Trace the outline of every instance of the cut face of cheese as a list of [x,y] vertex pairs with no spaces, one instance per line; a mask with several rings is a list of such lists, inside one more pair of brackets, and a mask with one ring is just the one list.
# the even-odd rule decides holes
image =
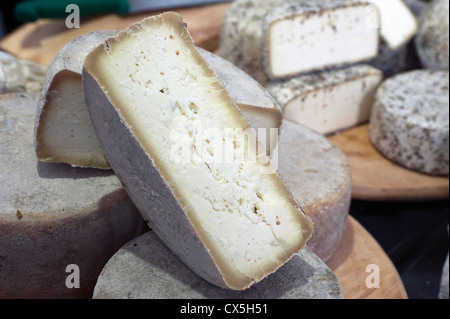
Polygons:
[[35,151],[39,160],[45,162],[61,162],[80,167],[91,167],[105,169],[111,168],[106,159],[90,122],[82,88],[81,75],[83,63],[87,54],[106,39],[116,34],[117,31],[106,30],[87,33],[72,40],[61,49],[52,60],[47,71],[38,103],[35,121]]
[[368,121],[375,92],[383,77],[381,71],[366,65],[358,65],[348,68],[295,77],[285,81],[277,81],[269,82],[267,86],[268,90],[280,104],[283,109],[285,118],[304,125],[322,134],[328,134],[343,129]]
[[68,70],[64,70],[56,74],[50,87],[51,97],[47,100],[45,111],[40,113],[38,129],[36,133],[36,140],[38,141],[36,151],[39,160],[47,162],[60,162],[69,163],[73,166],[104,168],[109,168],[109,164],[104,155],[91,123],[88,111],[85,103],[83,90],[82,86],[81,75]]
[[404,0],[367,0],[377,8],[379,12],[380,34],[391,50],[397,49],[409,42],[418,31],[418,23],[414,14]]
[[284,78],[294,75],[311,71],[368,60],[374,58],[378,51],[379,34],[377,28],[371,27],[367,24],[367,3],[348,1],[319,1],[315,0],[290,3],[273,9],[265,18],[265,44],[264,53],[266,72],[269,78]]
[[[239,290],[244,289],[275,271],[304,246],[311,235],[312,225],[308,217],[301,211],[278,175],[274,174],[264,150],[255,143],[256,138],[223,86],[193,45],[192,40],[180,16],[173,12],[146,19],[112,38],[87,56],[83,73],[83,83],[87,104],[96,133],[111,165],[132,199],[152,228],[169,248],[189,267],[203,278],[219,286]],[[189,150],[190,160],[174,160],[173,155],[186,145],[174,143],[190,137],[193,145]],[[235,154],[245,154],[230,160],[226,145],[230,146]],[[255,154],[259,160],[251,160]]]

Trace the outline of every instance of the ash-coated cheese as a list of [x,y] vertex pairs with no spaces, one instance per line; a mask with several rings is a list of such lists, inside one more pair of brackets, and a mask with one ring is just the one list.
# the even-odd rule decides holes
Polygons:
[[[38,162],[33,147],[33,125],[38,95],[20,94],[2,94],[0,98],[0,298],[90,298],[96,281],[103,267],[112,255],[124,244],[142,233],[144,221],[124,190],[116,176],[110,171],[74,168],[65,164]],[[73,267],[66,273],[66,266],[76,265],[80,272],[79,288],[69,289],[66,285],[66,278],[74,272]]]
[[420,172],[435,175],[449,175],[449,75],[447,71],[416,70],[397,75],[385,81],[379,88],[376,94],[370,121],[370,139],[375,147],[389,159],[407,168]]
[[90,121],[83,93],[81,75],[84,59],[88,53],[111,36],[115,35],[118,31],[96,31],[79,36],[64,46],[55,56],[48,67],[38,105],[35,122],[35,148],[38,159],[44,162],[56,162],[67,163],[79,167],[91,167],[107,169],[110,167],[104,155]]
[[313,221],[315,225],[314,233],[308,243],[308,248],[326,262],[334,253],[345,230],[351,199],[352,182],[350,165],[346,157],[337,147],[321,134],[314,131],[302,125],[284,119],[280,131],[278,147],[278,171],[300,206]]
[[379,38],[378,29],[367,27],[366,23],[368,2],[354,1],[291,1],[287,2],[272,0],[261,1],[249,0],[238,0],[231,4],[228,11],[225,15],[220,38],[220,53],[223,57],[242,69],[264,85],[268,79],[289,77],[298,74],[372,59],[377,55]]
[[[184,265],[168,250],[154,233],[150,231],[129,242],[112,257],[105,266],[96,284],[93,296],[94,299],[343,299],[341,286],[333,272],[314,254],[307,248],[299,252],[274,274],[244,291],[234,291],[218,288],[200,278]],[[264,311],[263,301],[260,305],[262,311]],[[212,313],[220,313],[217,309]],[[229,307],[229,311],[233,308]]]
[[449,0],[433,0],[427,4],[427,5],[420,16],[419,21],[420,24],[419,31],[415,39],[415,44],[422,64],[425,68],[441,70],[449,70]]
[[98,138],[109,162],[130,196],[150,226],[175,255],[200,276],[217,286],[237,290],[246,289],[275,271],[306,245],[313,228],[311,221],[301,210],[274,169],[264,149],[257,142],[253,131],[221,83],[195,48],[184,22],[178,14],[171,12],[148,18],[130,27],[94,50],[86,57],[83,73],[83,83],[87,105]]
[[350,67],[317,73],[302,75],[282,81],[272,81],[267,84],[266,88],[278,102],[283,110],[284,118],[304,125],[322,134],[326,134],[349,128],[368,121],[375,91],[382,80],[383,76],[379,70],[367,65],[358,65]]

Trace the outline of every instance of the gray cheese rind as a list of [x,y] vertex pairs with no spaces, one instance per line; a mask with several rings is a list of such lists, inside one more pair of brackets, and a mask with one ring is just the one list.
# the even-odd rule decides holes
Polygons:
[[422,64],[425,68],[441,70],[449,70],[449,0],[434,0],[429,2],[421,14],[419,20],[419,31],[415,39],[416,48]]
[[[128,241],[140,235],[145,225],[141,216],[127,195],[120,182],[111,171],[75,168],[65,164],[38,162],[33,149],[33,121],[36,109],[37,95],[22,94],[4,94],[0,96],[0,292],[0,298],[90,298],[96,281],[101,270],[112,255]],[[65,283],[71,272],[66,272],[66,267],[72,263],[80,268],[80,288],[68,289]]]
[[94,128],[101,143],[106,156],[109,160],[115,173],[121,181],[131,199],[139,210],[150,227],[175,254],[187,265],[191,265],[199,276],[220,287],[227,287],[217,267],[189,221],[180,204],[167,184],[162,178],[152,159],[145,151],[107,97],[95,79],[84,68],[83,73],[83,85],[85,89],[85,97]]
[[104,268],[98,280],[93,295],[93,299],[343,299],[342,289],[335,275],[319,258],[306,248],[295,255],[275,273],[244,291],[234,291],[222,289],[214,286],[197,276],[184,265],[168,250],[154,233],[150,231],[131,241],[115,254]]
[[376,94],[369,125],[370,139],[374,146],[389,159],[412,170],[433,175],[449,175],[449,75],[447,71],[417,70],[397,75],[385,81],[379,88]]
[[345,231],[346,223],[351,201],[352,187],[351,168],[345,155],[332,143],[322,135],[300,124],[294,123],[284,119],[280,131],[278,152],[279,152],[278,172],[298,203],[315,224],[315,230],[307,245],[309,249],[326,262],[335,252]]

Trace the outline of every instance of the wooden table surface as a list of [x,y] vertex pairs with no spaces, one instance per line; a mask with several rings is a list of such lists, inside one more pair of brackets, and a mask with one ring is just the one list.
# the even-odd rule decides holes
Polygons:
[[[336,275],[341,284],[345,299],[352,299],[369,298],[376,299],[405,299],[407,295],[401,280],[394,266],[383,250],[369,233],[353,218],[349,217],[345,234],[335,254],[327,263]],[[119,30],[150,15],[159,12],[148,12],[122,17],[111,15],[106,15],[93,18],[81,19],[80,29],[67,29],[64,20],[40,20],[35,23],[27,23],[5,37],[0,43],[0,48],[14,54],[18,57],[46,65],[50,63],[54,55],[69,41],[82,34],[97,30]],[[222,17],[226,11],[228,3],[215,5],[175,10],[181,14],[185,20],[196,45],[211,51],[217,50]],[[379,270],[379,287],[368,288],[365,281],[375,275],[376,269],[366,269],[371,265]]]

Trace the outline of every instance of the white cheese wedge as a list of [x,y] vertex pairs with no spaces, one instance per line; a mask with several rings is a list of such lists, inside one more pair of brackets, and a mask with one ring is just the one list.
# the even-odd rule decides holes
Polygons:
[[304,125],[323,134],[328,134],[366,122],[369,118],[375,92],[383,77],[381,71],[366,65],[357,65],[351,67],[294,77],[284,81],[270,81],[266,87],[283,108],[284,118]]
[[[412,39],[418,30],[418,21],[408,5],[404,0],[366,0],[379,10],[379,20],[380,34],[391,50],[397,49],[404,45]],[[369,8],[368,12],[373,15]]]
[[[342,289],[336,277],[326,264],[308,249],[303,249],[274,274],[257,284],[244,291],[235,291],[219,288],[203,280],[184,265],[170,252],[153,232],[150,231],[129,242],[112,257],[105,266],[97,282],[93,295],[93,299],[343,299]],[[255,314],[260,307],[262,313],[266,309],[263,302],[258,306],[254,306]],[[228,306],[227,311],[231,311],[232,307]]]
[[[181,17],[174,12],[144,19],[92,51],[86,58],[83,73],[83,83],[87,104],[96,133],[108,160],[130,196],[150,226],[168,247],[190,268],[206,280],[218,286],[239,290],[247,288],[276,270],[306,245],[312,231],[310,219],[302,212],[271,164],[265,152],[256,142],[256,137],[223,86],[196,49]],[[173,156],[185,152],[187,145],[189,158]],[[192,146],[182,141],[191,137]]]
[[449,70],[449,0],[434,0],[429,2],[420,16],[420,26],[419,31],[415,40],[415,45],[423,66],[430,69],[445,70]]
[[79,36],[64,46],[55,56],[49,66],[45,78],[41,94],[38,103],[35,122],[35,148],[37,156],[40,161],[69,163],[73,166],[102,168],[106,169],[110,167],[103,153],[90,121],[83,93],[81,75],[84,59],[88,53],[108,38],[115,35],[118,31],[97,31]]
[[307,0],[303,1],[293,2],[275,8],[265,17],[263,39],[263,64],[269,78],[283,78],[307,72],[369,60],[377,56],[379,39],[378,29],[370,26],[367,22],[367,3],[347,0],[337,1]]
[[[52,298],[91,298],[94,286],[102,269],[111,256],[128,241],[142,234],[145,224],[141,216],[129,198],[116,176],[110,171],[74,168],[64,164],[38,162],[33,147],[33,127],[38,95],[20,94],[1,94],[0,99],[0,293],[0,298],[27,299]],[[70,289],[72,284],[80,287]]]
[[[38,105],[38,110],[36,114],[35,144],[37,157],[42,161],[67,163],[74,166],[108,169],[110,166],[105,157],[90,120],[85,101],[81,77],[81,72],[85,57],[91,50],[110,37],[118,33],[116,31],[98,31],[85,34],[73,40],[61,49],[52,61],[45,78],[45,84]],[[280,108],[267,91],[242,71],[230,63],[203,49],[197,48],[223,83],[246,117],[247,113],[251,119],[252,127],[257,131],[267,128],[267,137],[271,134],[270,128],[279,128],[281,121],[282,113]],[[267,151],[270,152],[271,143],[266,141]],[[275,141],[277,136],[272,136],[271,141]]]
[[387,80],[378,88],[370,120],[370,139],[375,147],[389,159],[407,168],[420,172],[435,175],[449,175],[449,75],[447,71],[417,70],[397,75]]

